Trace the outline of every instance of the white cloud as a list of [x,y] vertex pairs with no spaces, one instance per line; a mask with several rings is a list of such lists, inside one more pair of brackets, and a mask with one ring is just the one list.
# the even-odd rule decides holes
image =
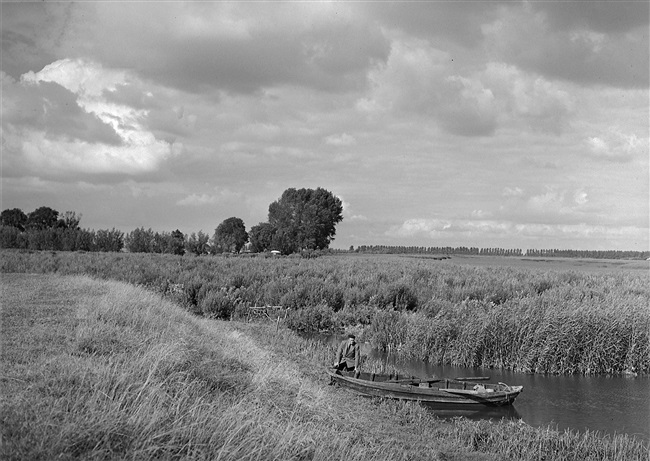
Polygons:
[[560,134],[566,127],[569,116],[575,111],[576,99],[558,83],[547,80],[537,75],[525,72],[514,66],[499,62],[488,62],[480,77],[488,87],[492,89],[502,106],[502,113],[508,117],[508,125],[523,119],[528,127],[536,131],[548,131]]
[[326,137],[325,142],[326,144],[338,147],[350,146],[356,144],[356,139],[352,136],[346,133],[342,133],[340,134],[334,134]]
[[613,162],[627,162],[640,157],[648,155],[648,138],[642,139],[638,138],[634,133],[628,134],[617,128],[613,127],[603,133],[586,139],[586,143],[590,153],[593,157]]
[[492,213],[479,209],[477,210],[473,210],[471,213],[472,218],[479,219],[484,219],[489,218],[492,214]]
[[[2,76],[3,202],[33,209],[54,199],[54,206],[91,216],[90,210],[106,210],[100,225],[117,224],[172,228],[175,221],[189,229],[211,228],[220,219],[236,215],[251,223],[265,220],[269,204],[288,187],[324,187],[347,196],[337,245],[368,244],[373,239],[396,245],[432,234],[450,244],[490,245],[482,237],[515,245],[518,239],[545,248],[564,238],[581,236],[580,225],[593,230],[588,245],[603,247],[621,225],[648,229],[647,16],[632,13],[648,4],[553,2],[422,2],[401,4],[314,2],[297,3],[231,2],[170,3],[162,10],[151,3],[80,2],[71,4],[38,2],[3,5],[3,71],[12,77]],[[615,246],[647,249],[648,236],[629,231]],[[388,223],[397,224],[390,237],[384,234]],[[411,217],[434,217],[438,220],[406,220]]]
[[212,195],[202,194],[192,194],[182,199],[177,201],[176,204],[180,206],[187,206],[198,207],[213,204],[217,202],[217,197]]
[[[613,226],[589,225],[584,223],[574,224],[517,223],[509,221],[487,220],[455,220],[414,218],[405,221],[399,226],[391,228],[386,234],[392,237],[407,238],[422,237],[434,240],[445,239],[455,239],[459,242],[493,241],[497,238],[502,241],[504,245],[510,246],[513,242],[523,242],[522,238],[532,242],[538,241],[537,247],[544,247],[538,242],[565,241],[569,242],[592,241],[598,241],[605,242],[620,239],[638,239],[642,240],[647,229],[631,226]],[[573,248],[585,248],[580,245]]]
[[235,201],[239,202],[243,202],[243,193],[235,192],[227,188],[216,187],[209,193],[203,193],[201,194],[193,193],[177,201],[176,204],[180,206],[201,207],[203,206]]
[[[137,174],[155,171],[163,161],[177,153],[180,146],[173,148],[169,143],[159,140],[144,126],[148,114],[146,110],[112,102],[106,99],[106,92],[111,92],[121,85],[129,84],[125,72],[106,69],[95,63],[78,60],[63,59],[47,66],[40,72],[27,72],[20,81],[4,92],[10,100],[13,93],[19,94],[24,89],[30,90],[40,98],[44,114],[38,127],[20,127],[16,124],[9,132],[7,144],[22,156],[32,168],[51,173],[61,174],[74,173],[85,173],[89,174],[108,173]],[[77,104],[76,109],[97,121],[95,131],[102,125],[116,136],[117,142],[107,143],[100,138],[92,139],[81,139],[68,136],[57,136],[53,130],[64,110],[69,113],[71,109],[62,103],[52,104],[51,99],[56,89],[58,84],[73,94],[69,104]],[[6,115],[10,123],[14,115],[10,112],[19,110],[18,105],[11,107]],[[78,114],[75,120],[81,120]]]
[[578,205],[583,205],[587,204],[589,200],[588,198],[588,194],[583,190],[579,190],[574,193],[574,202]]
[[343,214],[344,220],[351,221],[366,221],[369,219],[365,216],[360,214],[355,214],[350,204],[342,196],[338,195],[336,196],[341,200],[343,208]]
[[[524,2],[509,8],[501,8],[502,14],[492,22],[483,26],[485,41],[484,46],[495,59],[512,64],[521,69],[539,74],[550,80],[559,79],[574,82],[579,85],[605,85],[644,88],[648,87],[648,2]],[[626,10],[633,13],[630,18],[609,20],[608,14],[615,16]],[[617,23],[622,30],[614,30]],[[589,24],[594,18],[598,20]]]
[[522,188],[518,187],[510,188],[512,187],[505,187],[503,190],[502,195],[506,197],[520,197],[524,194],[524,190]]

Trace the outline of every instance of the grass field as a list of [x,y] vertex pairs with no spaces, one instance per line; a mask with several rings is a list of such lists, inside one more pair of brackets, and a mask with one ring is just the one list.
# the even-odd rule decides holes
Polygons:
[[327,384],[322,370],[331,360],[331,350],[275,326],[221,321],[196,317],[159,295],[122,282],[97,280],[84,276],[2,274],[1,378],[2,460],[100,459],[339,460],[489,460],[514,459],[597,460],[648,460],[647,448],[624,436],[601,438],[596,434],[557,433],[514,422],[473,422],[461,419],[450,422],[440,421],[418,405],[361,399]]
[[337,255],[314,259],[246,257],[202,257],[141,254],[2,251],[1,272],[83,274],[140,285],[165,296],[198,316],[216,319],[241,319],[250,305],[279,305],[287,309],[286,325],[295,331],[352,330],[376,348],[398,350],[404,355],[434,363],[474,367],[502,368],[525,372],[567,374],[650,374],[650,261],[638,261],[467,256],[455,256],[450,260],[441,260],[419,255]]

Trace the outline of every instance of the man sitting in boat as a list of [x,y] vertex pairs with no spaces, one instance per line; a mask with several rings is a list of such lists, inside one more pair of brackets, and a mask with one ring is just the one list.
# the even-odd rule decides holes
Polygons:
[[356,341],[355,335],[349,334],[347,340],[343,340],[340,344],[337,351],[336,360],[334,364],[335,369],[347,371],[355,371],[355,378],[359,373],[360,348]]

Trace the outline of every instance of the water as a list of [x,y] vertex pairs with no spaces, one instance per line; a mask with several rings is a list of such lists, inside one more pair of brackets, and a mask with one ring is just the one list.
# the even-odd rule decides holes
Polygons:
[[[370,348],[369,344],[362,344],[362,355],[391,363],[402,372],[423,378],[432,377],[490,376],[490,382],[502,382],[512,385],[524,385],[524,390],[511,407],[470,411],[455,411],[432,409],[439,417],[450,417],[463,416],[474,419],[521,419],[532,426],[541,427],[550,427],[557,430],[594,431],[604,435],[626,434],[633,436],[647,445],[650,441],[650,377],[562,376],[540,375],[518,373],[502,370],[439,366],[416,360],[404,360],[395,355],[389,355]],[[335,345],[343,338],[335,336],[321,339]]]

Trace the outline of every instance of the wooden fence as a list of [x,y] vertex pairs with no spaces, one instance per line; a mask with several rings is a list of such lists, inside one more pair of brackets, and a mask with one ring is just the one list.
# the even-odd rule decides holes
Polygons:
[[263,321],[267,320],[276,321],[276,331],[279,326],[280,319],[286,319],[288,311],[288,309],[281,306],[271,306],[268,305],[264,306],[249,306],[248,309],[247,322],[256,321]]

